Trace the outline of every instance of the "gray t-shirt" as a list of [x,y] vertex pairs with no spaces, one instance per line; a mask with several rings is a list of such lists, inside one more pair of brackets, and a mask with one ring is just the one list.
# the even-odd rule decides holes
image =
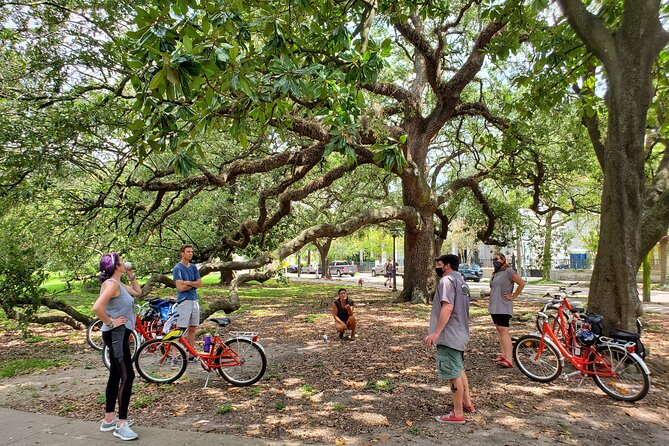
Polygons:
[[460,273],[454,271],[441,278],[436,290],[433,302],[430,323],[429,334],[434,331],[438,322],[442,301],[446,302],[453,305],[453,309],[449,320],[437,340],[437,345],[444,345],[463,352],[469,339],[469,300],[463,289],[464,281]]
[[510,279],[516,272],[511,267],[504,270],[501,270],[494,274],[491,280],[490,285],[491,293],[490,291],[489,312],[491,314],[500,314],[513,315],[513,301],[507,301],[502,298],[503,295],[507,293],[512,294],[515,283]]
[[[134,298],[129,293],[123,284],[113,279],[108,279],[117,283],[120,293],[118,296],[111,298],[105,307],[105,310],[112,319],[116,319],[120,316],[124,316],[128,319],[125,325],[129,330],[134,330],[136,320],[135,311],[135,305]],[[101,330],[106,331],[110,330],[109,326],[103,323]]]

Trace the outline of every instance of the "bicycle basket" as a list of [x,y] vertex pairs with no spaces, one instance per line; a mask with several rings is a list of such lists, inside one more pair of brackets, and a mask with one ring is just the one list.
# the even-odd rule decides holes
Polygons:
[[589,346],[593,345],[596,341],[597,337],[592,331],[583,329],[578,331],[576,335],[576,339],[579,344],[583,346]]
[[170,309],[175,302],[174,300],[166,299],[157,299],[157,298],[149,301],[150,306],[160,317],[163,322],[168,318]]
[[143,312],[142,317],[141,316],[142,321],[151,321],[159,317],[159,314],[154,307],[150,306]]

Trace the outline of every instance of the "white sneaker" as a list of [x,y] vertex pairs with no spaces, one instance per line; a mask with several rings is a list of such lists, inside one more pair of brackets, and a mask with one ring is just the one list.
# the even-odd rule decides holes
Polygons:
[[[105,432],[109,432],[115,430],[117,425],[118,419],[118,417],[115,417],[112,421],[108,423],[102,419],[100,427],[100,431]],[[134,424],[134,420],[130,419],[129,419],[125,422],[130,426]]]
[[114,436],[119,438],[124,441],[134,440],[138,438],[138,434],[132,430],[129,426],[128,422],[126,421],[118,427],[116,427],[113,433]]

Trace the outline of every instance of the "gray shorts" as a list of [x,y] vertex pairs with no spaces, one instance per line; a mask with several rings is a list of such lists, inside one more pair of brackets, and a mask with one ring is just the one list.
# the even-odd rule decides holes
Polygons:
[[458,378],[464,369],[464,352],[442,345],[437,345],[436,364],[438,373],[441,378],[446,380],[450,380]]
[[177,312],[178,316],[175,320],[175,326],[181,328],[185,328],[189,326],[198,326],[200,323],[200,311],[199,302],[196,300],[186,300],[178,304],[177,308]]

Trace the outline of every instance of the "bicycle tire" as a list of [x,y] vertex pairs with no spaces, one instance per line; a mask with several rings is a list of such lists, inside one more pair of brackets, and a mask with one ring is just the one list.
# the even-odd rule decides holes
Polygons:
[[[145,342],[141,345],[134,358],[135,366],[138,372],[146,381],[159,384],[165,384],[174,382],[184,374],[187,366],[187,353],[181,345],[171,342],[164,342],[159,338]],[[172,356],[174,348],[178,353],[176,357],[178,364],[174,369],[171,364]]]
[[104,347],[104,343],[102,337],[102,332],[101,330],[103,322],[99,319],[94,319],[92,323],[87,327],[86,336],[86,340],[89,345],[94,349],[98,351],[102,351]]
[[[132,331],[130,336],[129,343],[131,355],[131,358],[133,358],[138,349],[141,344],[141,340],[139,335],[136,331]],[[105,345],[102,352],[102,357],[103,363],[108,370],[111,365],[111,361],[109,355],[109,349],[107,345]]]
[[[260,345],[246,338],[233,338],[225,341],[224,344],[233,351],[234,360],[239,363],[232,366],[224,366],[216,368],[223,379],[236,386],[249,386],[255,383],[261,379],[265,372],[267,364],[267,360],[264,351]],[[220,364],[221,359],[220,357],[223,353],[223,347],[219,346],[216,351],[216,358],[215,363]]]
[[[548,323],[551,327],[557,336],[561,336],[562,334],[561,323],[554,314],[547,315],[548,319]],[[535,321],[535,325],[537,329],[538,333],[543,334],[543,324],[544,318],[538,314]]]
[[544,382],[550,382],[556,379],[561,374],[562,368],[561,356],[554,346],[544,341],[544,347],[538,359],[536,359],[541,341],[542,337],[534,335],[523,335],[516,342],[513,349],[513,358],[521,372],[533,381]]
[[634,402],[644,398],[650,389],[650,376],[645,372],[645,368],[642,365],[642,360],[636,355],[629,354],[623,347],[612,345],[602,345],[597,347],[597,352],[604,358],[609,359],[607,364],[614,372],[615,376],[602,376],[597,374],[597,361],[594,365],[594,373],[592,376],[597,386],[610,397],[620,401]]

